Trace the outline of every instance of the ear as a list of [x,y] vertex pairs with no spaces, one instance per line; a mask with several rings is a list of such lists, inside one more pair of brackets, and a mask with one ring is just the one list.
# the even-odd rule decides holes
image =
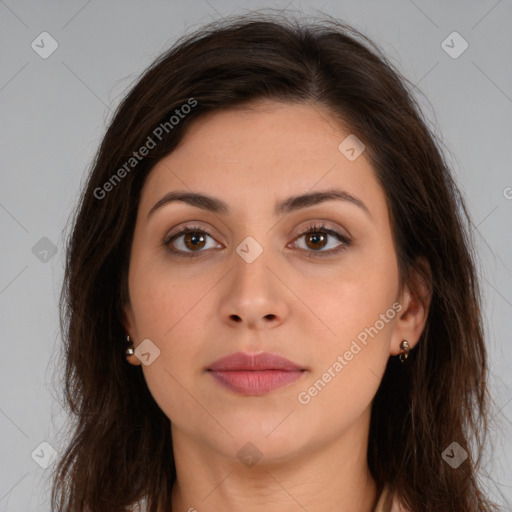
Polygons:
[[[135,325],[133,313],[131,306],[128,302],[123,308],[123,312],[121,321],[125,331],[130,337],[132,345],[131,345],[135,350],[135,330],[134,325]],[[127,362],[135,366],[141,366],[141,361],[134,355],[126,356]]]
[[402,307],[399,313],[398,318],[393,331],[390,354],[394,355],[398,355],[401,351],[400,345],[403,340],[407,340],[411,349],[417,344],[426,324],[430,307],[432,295],[432,289],[431,270],[428,261],[423,257],[418,259],[414,267],[410,270],[409,283],[405,284],[398,300]]

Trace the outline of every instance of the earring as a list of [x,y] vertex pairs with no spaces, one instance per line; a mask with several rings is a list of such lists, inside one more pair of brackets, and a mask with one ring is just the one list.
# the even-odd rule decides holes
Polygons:
[[400,345],[401,351],[399,355],[399,359],[401,363],[404,363],[405,361],[408,357],[410,351],[410,347],[407,341],[408,340],[403,340]]
[[[126,349],[125,353],[127,357],[134,354],[134,350],[131,346],[127,348]],[[128,336],[127,334],[126,339],[126,340],[128,344],[132,344],[129,334]]]

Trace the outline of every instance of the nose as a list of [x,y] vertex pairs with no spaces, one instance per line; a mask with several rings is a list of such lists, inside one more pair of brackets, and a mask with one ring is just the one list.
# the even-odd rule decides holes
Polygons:
[[264,253],[250,264],[241,259],[235,263],[235,267],[228,275],[225,281],[220,306],[220,313],[223,321],[231,326],[245,327],[254,330],[260,330],[277,327],[283,323],[289,315],[289,304],[287,299],[292,295],[280,278],[277,270],[267,265],[267,259]]

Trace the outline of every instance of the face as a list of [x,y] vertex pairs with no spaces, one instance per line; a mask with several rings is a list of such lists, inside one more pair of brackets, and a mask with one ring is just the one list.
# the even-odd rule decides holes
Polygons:
[[[314,451],[330,443],[366,435],[370,407],[390,355],[397,354],[403,338],[413,347],[423,326],[414,315],[407,290],[400,292],[397,262],[385,196],[364,153],[350,161],[338,147],[350,133],[318,106],[255,102],[252,109],[212,112],[194,123],[180,145],[152,169],[142,190],[131,253],[129,276],[130,303],[126,305],[125,327],[137,347],[145,340],[142,370],[150,392],[172,425],[173,440],[180,439],[233,459],[246,443],[251,442],[267,460],[281,460]],[[267,370],[210,371],[218,359],[241,352],[250,355],[266,352],[288,359],[300,369],[295,372],[278,371],[267,362]],[[201,194],[215,200],[174,200],[155,206],[169,192]],[[131,364],[141,364],[139,357],[131,355]]]

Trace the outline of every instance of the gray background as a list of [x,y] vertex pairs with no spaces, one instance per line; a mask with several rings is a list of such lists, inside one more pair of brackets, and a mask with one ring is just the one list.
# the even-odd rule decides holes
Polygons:
[[[493,481],[484,481],[489,494],[502,502],[512,502],[512,390],[510,333],[512,329],[512,149],[512,68],[509,61],[512,48],[512,4],[511,0],[455,1],[449,2],[420,0],[285,2],[246,2],[221,0],[139,1],[0,1],[0,64],[1,154],[0,223],[2,235],[0,294],[2,351],[0,378],[0,511],[48,511],[50,465],[46,470],[39,466],[51,461],[49,446],[39,444],[46,440],[56,451],[62,451],[65,441],[65,415],[60,405],[58,373],[60,342],[57,304],[63,273],[63,238],[68,218],[111,114],[127,87],[148,64],[180,35],[221,16],[256,8],[286,8],[313,14],[316,9],[343,19],[376,40],[399,68],[427,97],[418,97],[434,130],[442,136],[450,163],[470,208],[480,260],[479,267],[485,300],[485,313],[494,401],[491,424],[494,451],[486,454],[487,469]],[[56,51],[44,60],[30,45],[45,30],[59,43]],[[452,59],[441,43],[455,30],[469,43],[467,51]],[[460,40],[447,40],[453,52],[462,49]]]

